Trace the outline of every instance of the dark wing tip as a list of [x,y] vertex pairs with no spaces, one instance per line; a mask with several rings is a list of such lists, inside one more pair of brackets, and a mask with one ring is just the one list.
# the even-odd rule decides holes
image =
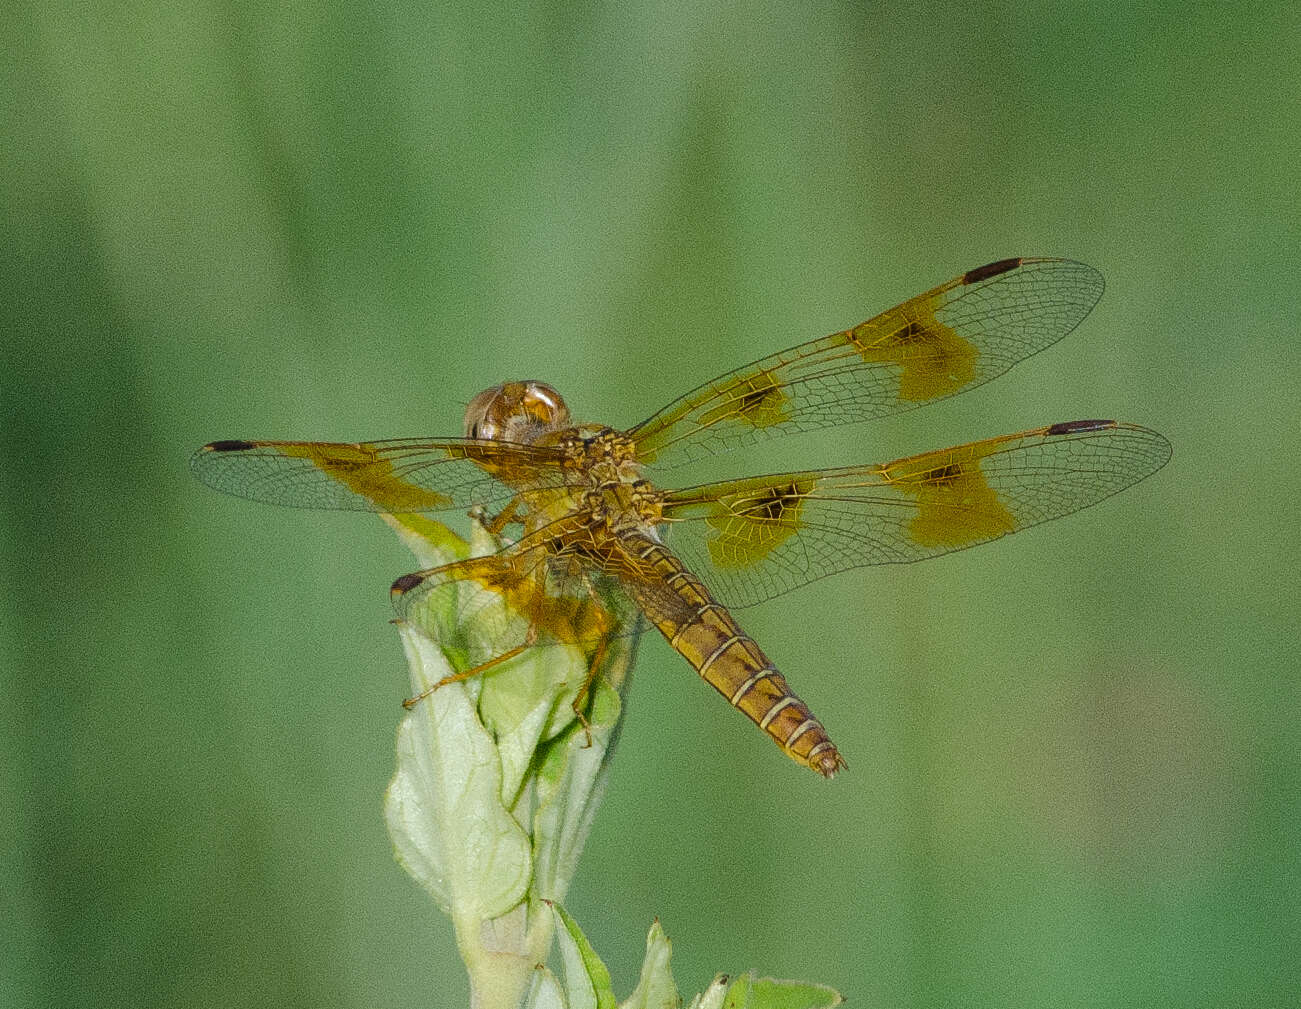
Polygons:
[[981,266],[968,271],[963,275],[962,284],[973,284],[1010,271],[1018,267],[1025,261],[1022,257],[1004,259]]
[[1045,433],[1049,436],[1053,436],[1095,431],[1117,427],[1117,422],[1113,420],[1093,419],[1057,423],[1049,427]]
[[199,452],[226,452],[247,451],[255,447],[254,443],[243,440],[218,440],[210,443],[202,447]]
[[423,582],[424,580],[423,576],[418,573],[410,573],[399,577],[392,583],[391,590],[391,594],[395,597],[400,597]]
[[1099,432],[1114,432],[1128,443],[1126,458],[1135,463],[1142,462],[1142,467],[1134,470],[1135,475],[1131,483],[1141,480],[1164,467],[1172,457],[1173,448],[1169,440],[1161,433],[1141,426],[1112,420],[1092,419],[1057,423],[1043,430],[1045,437],[1066,436]]

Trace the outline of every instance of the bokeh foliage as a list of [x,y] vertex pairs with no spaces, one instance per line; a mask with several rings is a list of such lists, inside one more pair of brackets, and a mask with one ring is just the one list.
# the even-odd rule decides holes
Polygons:
[[1277,1004],[1299,988],[1298,526],[1298,130],[1301,18],[1294,4],[820,5],[803,9],[730,5],[159,4],[8,4],[2,24],[3,162],[0,527],[0,786],[4,800],[0,1003],[16,1005],[464,1005],[465,983],[447,925],[392,860],[380,813],[406,677],[384,590],[410,561],[376,519],[276,511],[218,497],[188,479],[188,451],[215,437],[357,438],[458,432],[461,402],[502,378],[539,377],[562,387],[579,416],[629,425],[696,382],[756,356],[855,322],[960,271],[1009,254],[1071,255],[1104,271],[1109,293],[1080,331],[993,385],[918,414],[725,460],[728,473],[882,458],[1058,420],[1110,415],[1163,430],[1176,456],[1158,477],[1097,509],[1015,539],[910,569],[851,572],[743,616],[843,748],[852,769],[830,785],[794,766],[655,641],[644,647],[611,790],[567,904],[627,992],[652,915],[674,936],[676,976],[694,991],[722,967],[821,979],[862,1005],[1067,1006]]

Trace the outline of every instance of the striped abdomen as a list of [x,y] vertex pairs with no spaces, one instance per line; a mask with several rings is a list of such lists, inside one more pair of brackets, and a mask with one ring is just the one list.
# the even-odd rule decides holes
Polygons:
[[629,586],[647,615],[679,653],[699,672],[700,676],[766,732],[794,760],[828,777],[847,766],[822,726],[801,699],[797,697],[757,644],[740,629],[728,611],[714,600],[705,586],[665,546],[648,539],[639,539],[637,552],[646,568],[655,573],[651,583],[664,593]]

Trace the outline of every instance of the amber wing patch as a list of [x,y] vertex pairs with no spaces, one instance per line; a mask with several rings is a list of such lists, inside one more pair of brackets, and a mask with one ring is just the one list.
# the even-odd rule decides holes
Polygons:
[[919,546],[952,549],[996,538],[1017,529],[1016,519],[991,486],[981,469],[981,442],[918,456],[881,468],[881,477],[888,484],[913,498],[917,505],[917,513],[909,524],[909,534]]
[[753,374],[738,377],[722,402],[700,414],[698,422],[703,426],[709,427],[721,421],[735,420],[754,428],[766,428],[783,422],[789,418],[789,401],[779,382],[769,371],[762,370]]
[[706,520],[711,532],[709,543],[710,558],[717,567],[726,570],[748,568],[760,563],[801,528],[800,516],[805,499],[813,487],[813,481],[793,481],[787,485],[770,487],[753,494],[739,493],[722,497],[715,503],[713,512]]
[[433,510],[449,506],[451,498],[434,491],[395,479],[393,460],[381,457],[368,443],[349,445],[304,442],[280,445],[278,451],[287,456],[305,459],[357,494],[370,500],[387,511],[397,513]]
[[891,363],[899,368],[899,398],[904,401],[918,403],[951,395],[975,380],[979,352],[974,344],[937,320],[935,299],[910,303],[847,331],[846,337],[866,363]]

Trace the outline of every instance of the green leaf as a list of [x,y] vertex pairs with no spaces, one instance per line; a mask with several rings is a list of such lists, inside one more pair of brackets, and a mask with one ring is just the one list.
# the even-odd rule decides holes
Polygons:
[[722,1009],[730,979],[727,975],[718,975],[706,991],[695,996],[689,1005],[687,1009]]
[[737,977],[728,984],[725,977],[716,979],[709,989],[699,997],[699,1005],[693,1002],[694,1009],[829,1009],[842,1003],[844,997],[828,986],[803,982],[758,977],[754,970]]
[[608,763],[622,707],[621,697],[599,677],[592,687],[593,701],[589,710],[589,731],[575,723],[547,747],[537,774],[538,807],[534,817],[534,837],[535,893],[545,899],[562,900],[576,871],[578,862],[608,780]]
[[557,932],[559,946],[565,968],[566,984],[570,1009],[615,1009],[616,1002],[608,969],[596,953],[572,917],[556,902],[550,905],[560,926]]
[[523,1003],[524,1009],[571,1009],[564,997],[558,982],[552,974],[544,967],[538,967],[534,974],[528,994]]
[[464,559],[470,555],[470,545],[445,526],[421,514],[390,515],[381,513],[380,518],[392,528],[404,545],[414,553],[423,568],[433,567],[456,560]]
[[502,765],[502,800],[508,806],[512,805],[535,758],[535,754],[558,711],[572,721],[572,701],[588,671],[584,657],[578,648],[549,645],[530,649],[514,659],[501,664],[484,677],[478,705],[482,721],[495,738]]
[[[435,691],[405,717],[398,730],[397,770],[386,795],[385,815],[399,862],[432,894],[443,910],[457,919],[496,917],[523,900],[531,871],[529,838],[501,802],[501,766],[493,742],[479,721],[467,690],[458,682]],[[424,634],[404,625],[398,625],[417,692],[451,672],[441,652]]]
[[647,940],[646,953],[638,984],[631,996],[620,1005],[620,1009],[678,1009],[682,1003],[670,970],[671,946],[657,919],[651,927]]

